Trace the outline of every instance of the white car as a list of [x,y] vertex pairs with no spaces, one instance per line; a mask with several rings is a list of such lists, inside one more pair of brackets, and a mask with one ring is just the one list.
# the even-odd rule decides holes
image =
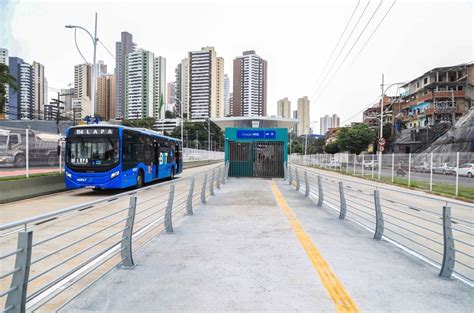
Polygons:
[[455,167],[447,163],[443,163],[439,166],[437,166],[433,167],[433,172],[435,173],[442,174],[447,175],[445,174],[450,174],[454,173]]
[[378,161],[374,160],[369,160],[371,161],[364,161],[364,168],[368,169],[377,168],[378,168]]
[[460,176],[466,176],[470,178],[474,176],[474,163],[463,163],[465,164],[461,164],[457,170],[456,167],[453,171],[454,175],[456,175],[456,173]]

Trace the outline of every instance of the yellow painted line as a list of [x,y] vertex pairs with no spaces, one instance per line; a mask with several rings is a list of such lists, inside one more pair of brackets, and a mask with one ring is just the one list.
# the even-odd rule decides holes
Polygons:
[[334,303],[338,312],[359,312],[357,306],[344,287],[341,281],[340,281],[332,270],[327,262],[304,230],[298,219],[292,209],[288,205],[275,182],[271,181],[270,183],[272,191],[278,204],[288,218],[291,226],[296,235],[296,236],[306,253],[319,277],[329,296]]

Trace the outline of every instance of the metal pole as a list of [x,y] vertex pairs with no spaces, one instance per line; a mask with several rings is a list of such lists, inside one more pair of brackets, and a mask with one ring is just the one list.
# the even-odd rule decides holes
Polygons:
[[392,160],[391,175],[391,180],[393,184],[394,181],[394,153],[392,153]]
[[126,220],[125,227],[122,234],[121,251],[121,259],[122,257],[121,267],[131,269],[135,267],[135,264],[133,258],[132,242],[134,221],[136,213],[137,196],[131,196],[129,200],[129,204],[128,217]]
[[451,224],[451,208],[447,206],[443,206],[443,249],[443,259],[441,268],[439,276],[445,278],[450,278],[455,266],[455,250],[454,241]]
[[169,196],[165,212],[165,217],[164,222],[165,228],[167,233],[172,233],[174,232],[173,228],[172,219],[172,210],[173,206],[175,189],[175,185],[173,183],[170,187]]
[[411,153],[409,153],[409,161],[408,176],[408,187],[412,186],[411,185]]
[[376,217],[376,224],[375,228],[374,239],[379,240],[382,238],[384,230],[384,222],[383,217],[380,200],[380,191],[376,189],[375,191],[374,189],[374,202]]
[[457,152],[456,155],[456,180],[455,191],[455,195],[458,196],[459,178],[459,152]]
[[372,160],[371,173],[371,177],[373,180],[374,176],[375,160],[375,156],[373,153],[372,156]]
[[357,157],[355,153],[354,155],[353,164],[353,172],[354,176],[356,173],[356,160],[357,162],[356,157]]
[[208,159],[210,159],[211,143],[211,139],[210,124],[210,116],[208,119],[208,152],[209,150],[208,155]]
[[305,149],[304,154],[306,157],[307,153],[307,144],[308,134],[306,134],[305,139]]
[[93,43],[94,47],[93,48],[93,65],[92,86],[91,98],[92,108],[92,116],[95,117],[96,109],[96,85],[97,73],[96,58],[96,54],[97,40],[98,42],[97,35],[97,11],[95,14],[95,27]]
[[29,129],[26,129],[26,147],[26,177],[29,178]]
[[[380,126],[380,132],[379,137],[380,139],[383,138],[383,121],[384,101],[384,74],[382,74],[382,80],[381,89],[382,91],[380,109],[380,122],[379,120]],[[382,156],[382,152],[380,149],[380,143],[379,145],[379,161],[378,174],[378,178],[380,181],[381,171]]]
[[62,157],[62,153],[61,144],[59,144],[59,171],[61,174],[62,170],[62,161],[61,163]]
[[431,152],[430,157],[430,192],[432,191],[433,179],[433,152]]

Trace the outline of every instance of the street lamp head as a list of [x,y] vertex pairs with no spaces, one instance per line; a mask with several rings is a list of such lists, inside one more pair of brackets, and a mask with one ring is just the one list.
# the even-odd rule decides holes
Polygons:
[[66,28],[74,28],[77,26],[71,25],[65,25]]

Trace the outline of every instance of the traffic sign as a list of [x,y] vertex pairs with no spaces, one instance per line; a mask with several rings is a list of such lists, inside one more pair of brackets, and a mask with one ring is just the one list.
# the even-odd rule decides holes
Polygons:
[[382,146],[386,144],[386,142],[385,138],[381,137],[383,138],[379,138],[378,142],[380,146],[381,145]]
[[384,146],[382,145],[379,146],[379,151],[382,152],[384,151]]

